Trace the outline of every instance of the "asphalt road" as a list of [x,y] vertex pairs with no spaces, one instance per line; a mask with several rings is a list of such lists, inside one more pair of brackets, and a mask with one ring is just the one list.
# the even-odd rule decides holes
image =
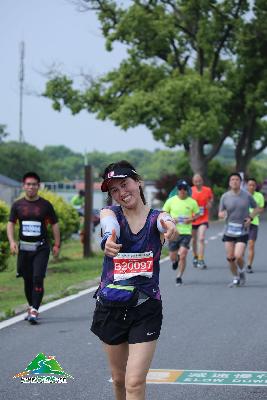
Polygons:
[[[267,320],[266,316],[267,292],[266,238],[267,230],[267,222],[263,221],[256,248],[255,273],[248,276],[247,286],[238,288],[229,288],[228,283],[232,280],[227,265],[221,236],[222,224],[214,223],[208,231],[206,252],[207,270],[196,270],[191,266],[193,256],[189,255],[187,268],[184,277],[184,286],[176,287],[174,273],[171,269],[169,262],[163,262],[161,269],[161,287],[164,309],[164,322],[156,353],[151,368],[164,369],[234,371],[267,371]],[[36,398],[50,400],[113,399],[112,388],[107,362],[99,341],[89,330],[94,307],[94,301],[91,293],[41,313],[40,325],[32,326],[27,322],[22,321],[0,330],[0,364],[1,368],[0,381],[0,399],[7,400]],[[178,399],[185,400],[256,400],[267,399],[267,387],[190,385],[150,384],[147,387],[147,399],[160,400]],[[65,371],[74,377],[65,384],[21,384],[19,379],[13,379],[14,375],[24,370],[33,358],[41,352],[55,357]]]

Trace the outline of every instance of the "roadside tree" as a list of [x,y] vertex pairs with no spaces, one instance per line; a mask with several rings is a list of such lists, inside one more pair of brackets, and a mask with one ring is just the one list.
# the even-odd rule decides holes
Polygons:
[[[147,1],[133,0],[123,7],[119,1],[100,0],[80,0],[79,4],[97,13],[108,52],[116,42],[126,45],[128,55],[119,66],[102,77],[90,81],[86,90],[74,89],[74,82],[66,76],[59,74],[48,81],[44,95],[52,100],[54,109],[60,111],[63,106],[69,107],[73,114],[86,110],[91,113],[95,113],[99,119],[109,119],[125,130],[143,124],[150,130],[156,140],[161,140],[170,148],[182,144],[188,154],[192,170],[206,176],[208,163],[216,156],[226,137],[233,137],[238,148],[244,149],[242,135],[247,133],[245,127],[249,122],[246,116],[249,106],[251,89],[242,78],[253,63],[261,65],[262,49],[252,54],[252,41],[248,37],[251,29],[254,40],[261,40],[260,32],[254,35],[266,18],[266,3],[261,0],[255,0],[253,11],[249,12],[251,2],[244,0],[202,1],[188,0],[159,0]],[[257,123],[261,120],[265,110],[264,96],[257,96],[260,105],[253,109]],[[250,144],[257,142],[262,128],[251,129]],[[264,73],[258,75],[258,91],[264,88]]]

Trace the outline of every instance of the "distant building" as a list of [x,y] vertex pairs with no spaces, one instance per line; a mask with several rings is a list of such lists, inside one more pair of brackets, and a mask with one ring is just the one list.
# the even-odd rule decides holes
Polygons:
[[144,194],[148,205],[152,207],[153,208],[159,208],[161,203],[157,198],[156,200],[156,194],[158,190],[156,189],[155,185],[155,181],[151,180],[148,180],[144,182],[144,187],[143,185],[144,190]]
[[[60,182],[42,182],[41,187],[54,192],[63,198],[66,202],[70,203],[72,197],[77,194],[80,190],[84,190],[84,181],[77,181],[73,182],[66,183]],[[101,184],[96,182],[93,188],[94,192],[93,193],[93,209],[100,209],[105,206],[106,202],[106,194],[101,191]]]
[[0,199],[4,201],[8,204],[11,205],[16,198],[20,195],[21,189],[21,183],[17,181],[0,174]]

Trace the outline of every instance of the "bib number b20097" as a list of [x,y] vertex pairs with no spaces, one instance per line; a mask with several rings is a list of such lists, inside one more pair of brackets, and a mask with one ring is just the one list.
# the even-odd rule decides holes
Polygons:
[[114,281],[118,281],[122,280],[129,279],[136,276],[142,276],[146,277],[151,278],[153,274],[153,254],[151,250],[150,252],[140,253],[120,253],[115,257],[113,258],[114,266]]

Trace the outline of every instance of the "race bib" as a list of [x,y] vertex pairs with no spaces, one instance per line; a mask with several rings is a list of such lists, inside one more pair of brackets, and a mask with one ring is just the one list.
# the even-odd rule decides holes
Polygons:
[[142,276],[151,278],[153,274],[153,253],[151,250],[150,252],[140,253],[120,253],[115,257],[113,258],[114,266],[114,281],[118,281],[133,278],[131,277]]
[[205,212],[205,208],[206,207],[203,206],[199,207],[199,212],[200,216],[203,216]]
[[229,222],[227,226],[227,229],[226,234],[230,235],[231,236],[241,236],[243,232],[243,226],[242,224]]
[[178,218],[178,223],[181,224],[183,224],[188,217],[189,216],[178,216],[177,220]]
[[32,236],[30,237],[36,236],[40,236],[41,234],[41,222],[37,221],[22,221],[22,235],[25,236]]

